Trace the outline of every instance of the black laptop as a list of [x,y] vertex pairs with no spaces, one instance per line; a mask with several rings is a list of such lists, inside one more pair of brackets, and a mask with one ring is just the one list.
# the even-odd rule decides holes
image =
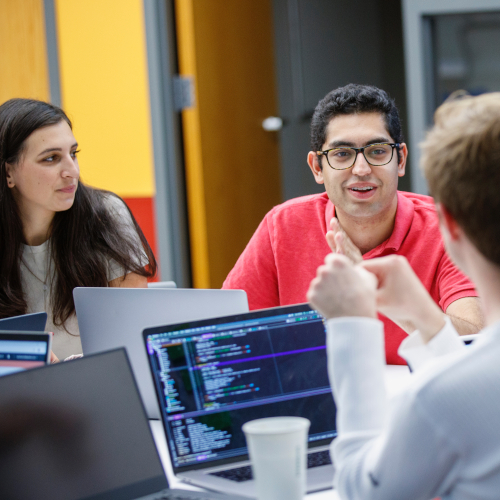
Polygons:
[[0,331],[19,331],[40,332],[44,332],[45,330],[47,319],[47,312],[37,312],[39,313],[34,313],[11,317],[9,318],[0,319]]
[[0,377],[0,498],[7,500],[71,500],[76,499],[99,500],[162,499],[193,499],[230,498],[216,494],[191,492],[183,490],[170,490],[159,458],[125,350],[119,349],[66,362]]

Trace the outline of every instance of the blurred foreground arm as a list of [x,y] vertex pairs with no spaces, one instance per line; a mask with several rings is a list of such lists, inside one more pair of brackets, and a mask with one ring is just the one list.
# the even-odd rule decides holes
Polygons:
[[378,280],[377,299],[377,309],[407,331],[412,332],[410,336],[402,342],[398,352],[414,370],[419,368],[425,364],[431,359],[465,348],[449,318],[443,313],[422,284],[405,258],[401,256],[389,256],[376,259],[363,261],[360,266],[376,275]]
[[432,339],[445,325],[445,317],[442,311],[429,294],[404,257],[395,255],[364,261],[359,265],[376,276],[379,284],[377,291],[377,307],[378,311],[388,317],[397,324],[410,333],[416,329],[419,330],[425,343]]
[[[466,335],[478,333],[484,326],[484,321],[478,297],[463,297],[451,303],[446,310],[446,315],[450,318],[452,323],[459,335]],[[341,227],[337,219],[333,217],[330,222],[331,230],[327,232],[326,237],[327,242],[333,252],[347,257],[355,264],[362,263],[366,269],[372,271],[369,260],[364,261],[360,251]],[[418,318],[424,315],[416,315],[417,322],[415,323],[408,319],[397,319],[384,311],[380,311],[401,327],[406,333],[410,334],[416,329],[420,329],[422,325],[418,326]],[[422,284],[418,286],[414,279],[412,279],[413,282],[411,287],[405,287],[405,283],[401,283],[401,291],[419,292],[419,297],[423,298],[422,290],[427,295],[425,288]],[[417,278],[413,272],[409,273],[404,269],[406,278]],[[441,311],[437,305],[434,309],[433,318],[437,319],[437,310]],[[403,264],[391,263],[394,268],[403,268]],[[398,256],[391,256],[380,259],[376,259],[377,261],[394,258],[398,258]],[[377,263],[373,269],[377,269],[380,267]],[[409,265],[407,265],[408,269],[412,271]],[[406,305],[410,305],[409,301]]]
[[[375,499],[432,498],[440,493],[440,485],[456,459],[456,452],[443,440],[434,423],[420,411],[413,394],[409,393],[402,397],[390,418],[385,393],[384,367],[385,363],[383,324],[375,318],[377,308],[402,321],[416,321],[430,341],[438,340],[436,334],[445,324],[443,314],[426,292],[413,286],[423,287],[417,277],[406,273],[405,266],[413,273],[405,259],[381,262],[373,274],[359,265],[354,265],[345,255],[329,254],[312,282],[308,294],[310,304],[327,318],[327,344],[329,377],[337,407],[337,424],[338,436],[331,445],[336,471],[335,482],[340,497],[360,500]],[[451,335],[458,338],[452,327]]]
[[312,280],[307,297],[311,304],[316,309],[327,319],[347,316],[377,318],[376,297],[377,281],[376,276],[359,266],[355,266],[349,258],[340,254],[330,253],[325,259],[325,264],[317,269],[317,277]]
[[415,330],[419,330],[425,343],[431,340],[434,336],[444,325],[446,317],[450,318],[452,324],[459,335],[475,334],[483,328],[483,318],[478,297],[469,297],[461,298],[451,303],[444,314],[440,308],[434,301],[416,275],[406,259],[401,256],[394,255],[375,259],[363,261],[360,265],[365,269],[375,274],[379,281],[379,287],[377,299],[378,311],[387,316],[409,334]]

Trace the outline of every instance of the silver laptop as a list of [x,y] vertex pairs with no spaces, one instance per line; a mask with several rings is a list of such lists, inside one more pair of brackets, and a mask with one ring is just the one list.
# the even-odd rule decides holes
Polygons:
[[306,304],[262,310],[232,316],[145,329],[143,335],[160,407],[174,473],[183,481],[215,490],[255,497],[256,489],[249,465],[245,439],[241,427],[247,421],[263,417],[288,415],[306,417],[310,422],[307,486],[309,492],[332,487],[334,469],[329,456],[329,444],[336,435],[336,410],[327,374],[326,334],[322,317]]
[[89,288],[75,288],[73,293],[84,355],[100,352],[119,347],[126,347],[132,366],[149,418],[161,418],[142,341],[141,333],[144,328],[157,325],[205,318],[248,311],[246,292],[239,290],[164,289]]
[[168,489],[168,482],[159,458],[124,348],[69,362],[61,363],[0,378],[0,443],[0,499],[44,500],[108,500],[157,499],[168,500],[223,499],[221,495]]

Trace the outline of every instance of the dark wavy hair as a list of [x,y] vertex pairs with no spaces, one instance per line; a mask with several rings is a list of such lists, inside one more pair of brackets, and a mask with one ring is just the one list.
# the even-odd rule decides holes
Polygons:
[[374,86],[354,84],[349,84],[329,92],[320,102],[315,109],[311,122],[311,143],[312,151],[320,151],[326,140],[326,129],[331,120],[336,116],[367,112],[377,112],[383,115],[387,130],[392,138],[397,143],[402,143],[404,140],[401,123],[397,107],[394,100],[384,91]]
[[[51,299],[54,325],[62,326],[75,309],[72,292],[75,287],[107,287],[107,259],[114,259],[124,268],[124,274],[132,272],[145,277],[152,277],[156,274],[157,264],[151,248],[130,211],[130,215],[142,245],[138,246],[105,205],[105,197],[117,196],[109,192],[91,188],[80,182],[71,209],[55,213],[50,232],[50,251],[57,278],[51,291]],[[20,266],[24,240],[23,227],[18,208],[7,182],[6,164],[16,165],[22,157],[27,138],[36,130],[65,121],[72,127],[71,122],[62,109],[49,103],[28,99],[11,99],[0,106],[0,318],[8,317],[27,313],[27,304],[22,290]],[[148,266],[141,266],[144,251],[148,259]]]

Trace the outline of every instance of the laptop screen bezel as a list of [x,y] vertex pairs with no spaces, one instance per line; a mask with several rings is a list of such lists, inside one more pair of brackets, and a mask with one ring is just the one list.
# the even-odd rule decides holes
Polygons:
[[[158,334],[185,329],[197,328],[219,324],[250,320],[265,317],[270,317],[280,314],[290,314],[304,312],[308,312],[314,310],[306,303],[287,306],[280,306],[271,308],[256,310],[235,315],[225,316],[154,327],[150,327],[143,330],[143,339],[153,384],[159,407],[171,464],[175,474],[196,470],[221,466],[245,461],[250,459],[248,453],[246,453],[228,458],[221,458],[206,462],[196,464],[186,465],[180,467],[176,466],[170,455],[171,448],[167,431],[167,422],[161,399],[161,388],[158,387],[150,354],[147,349],[148,336]],[[327,438],[308,442],[308,449],[323,447],[330,444],[333,439]]]

